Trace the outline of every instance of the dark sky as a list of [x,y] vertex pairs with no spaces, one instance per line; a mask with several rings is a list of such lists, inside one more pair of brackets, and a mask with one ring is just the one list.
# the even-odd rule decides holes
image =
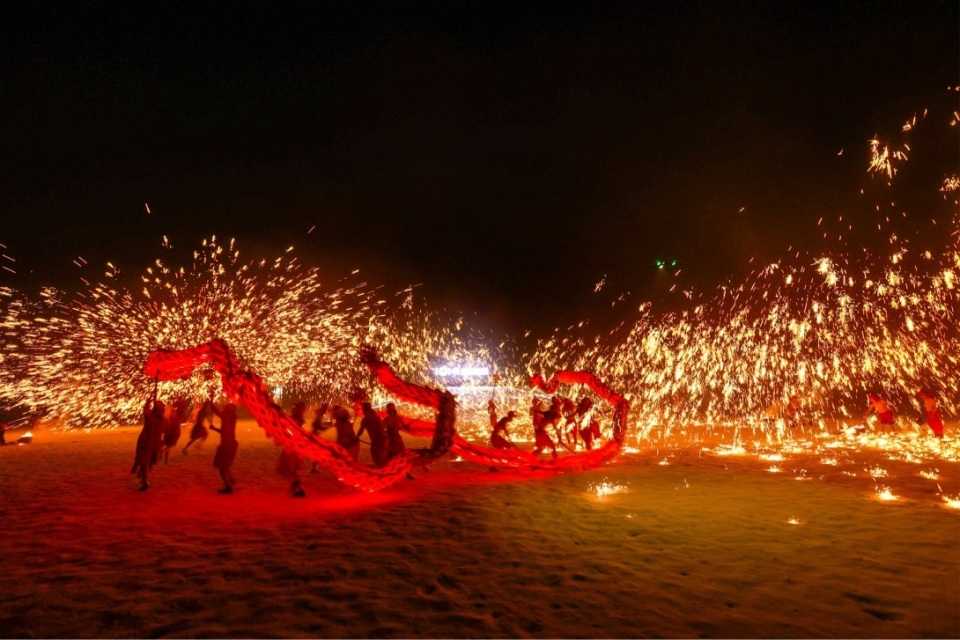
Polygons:
[[0,275],[0,284],[77,279],[71,260],[80,254],[97,266],[108,260],[135,271],[160,254],[161,235],[188,250],[210,235],[239,238],[242,252],[274,256],[292,243],[305,260],[342,272],[359,267],[388,284],[423,282],[427,297],[478,314],[501,329],[548,328],[586,317],[594,283],[607,274],[611,292],[632,290],[634,299],[659,293],[654,259],[679,258],[685,285],[711,286],[745,266],[748,257],[775,258],[789,246],[817,241],[816,218],[842,208],[864,179],[866,140],[875,133],[889,131],[960,80],[960,12],[956,0],[809,2],[563,2],[378,3],[125,1],[5,3],[0,10],[0,241],[17,261],[18,276]]

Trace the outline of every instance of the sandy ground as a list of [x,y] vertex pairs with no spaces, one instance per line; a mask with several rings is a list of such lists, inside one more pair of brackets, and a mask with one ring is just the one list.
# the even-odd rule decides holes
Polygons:
[[[448,459],[392,488],[368,496],[343,487],[328,473],[304,474],[308,497],[294,500],[274,468],[279,452],[254,424],[241,422],[236,494],[222,497],[212,458],[216,434],[202,447],[155,469],[150,491],[138,494],[138,481],[129,474],[138,428],[68,433],[38,432],[32,445],[0,447],[0,517],[5,551],[0,558],[0,634],[4,637],[760,637],[960,637],[960,509],[950,508],[942,496],[960,497],[960,463],[940,459],[892,460],[879,450],[836,450],[827,463],[823,453],[789,454],[776,463],[752,453],[725,456],[698,446],[664,447],[626,454],[607,466],[586,473],[521,475]],[[600,497],[595,488],[602,483],[625,490]],[[901,499],[878,500],[883,485]]]

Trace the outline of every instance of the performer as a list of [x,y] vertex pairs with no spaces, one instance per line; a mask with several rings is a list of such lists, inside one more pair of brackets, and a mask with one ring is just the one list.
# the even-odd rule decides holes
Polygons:
[[510,410],[504,418],[500,419],[494,426],[493,431],[490,437],[491,447],[499,449],[515,449],[518,447],[508,439],[507,425],[515,418],[515,412]]
[[577,405],[576,416],[580,436],[588,450],[592,450],[594,439],[601,436],[599,425],[592,417],[593,402],[589,397],[583,396]]
[[544,414],[541,425],[545,431],[548,426],[552,426],[557,439],[556,443],[570,449],[564,442],[563,433],[560,423],[563,411],[562,406],[562,402],[559,396],[555,395],[551,399],[551,405]]
[[202,442],[206,440],[208,436],[208,432],[207,425],[213,413],[213,406],[212,402],[208,400],[198,409],[196,417],[190,433],[190,439],[182,451],[183,455],[187,455],[188,449],[198,440]]
[[534,397],[532,403],[530,411],[532,424],[535,430],[537,429],[542,422],[544,417],[545,411],[542,400],[538,398]]
[[325,423],[325,417],[329,407],[327,403],[323,403],[317,408],[314,419],[311,424],[311,429],[314,436],[318,436],[328,427]]
[[791,428],[795,428],[802,425],[803,411],[802,404],[798,395],[791,395],[786,406],[786,411],[788,419],[788,423]]
[[577,443],[578,437],[577,418],[576,414],[577,406],[572,399],[566,397],[562,397],[562,413],[564,420],[563,430],[567,435],[567,440],[572,443],[575,449]]
[[386,435],[388,446],[388,461],[398,456],[403,455],[406,449],[404,441],[401,434],[404,425],[398,413],[394,403],[388,403],[386,409],[387,415],[382,422]]
[[218,469],[224,485],[217,493],[224,494],[233,494],[232,486],[234,481],[231,471],[232,464],[237,454],[239,444],[236,438],[236,404],[228,403],[220,410],[214,404],[211,409],[221,420],[220,428],[213,426],[209,427],[220,434],[221,440],[214,455],[213,466]]
[[[299,474],[303,459],[295,449],[284,446],[279,457],[276,469],[280,475],[291,482],[290,490],[293,497],[305,497],[306,493],[302,486]],[[305,422],[305,415],[306,407],[303,402],[297,402],[291,411],[290,416],[301,430]]]
[[353,418],[348,410],[337,404],[332,411],[337,435],[336,440],[337,444],[346,449],[353,459],[356,460],[359,453],[359,439],[354,431],[353,424]]
[[488,402],[487,409],[488,415],[491,428],[495,428],[498,422],[497,415],[497,407],[492,399]]
[[550,437],[545,427],[546,421],[541,419],[534,425],[535,443],[534,454],[539,454],[549,448],[552,452],[553,457],[555,460],[558,456],[556,445]]
[[306,406],[304,402],[297,402],[291,410],[290,416],[297,424],[301,429],[305,423]]
[[895,423],[895,417],[886,400],[875,394],[868,394],[868,408],[864,416],[865,420],[871,413],[875,411],[880,425],[889,426],[889,431],[896,432]]
[[455,419],[456,421],[456,401],[454,396],[448,391],[443,391],[440,397],[440,401],[436,421],[436,428],[431,442],[430,451],[437,455],[447,451],[453,445],[453,439],[456,434]]
[[362,402],[362,408],[363,418],[362,418],[359,430],[355,436],[359,439],[364,432],[369,433],[370,443],[370,452],[375,466],[379,467],[383,467],[389,459],[389,453],[388,442],[385,436],[382,420],[374,410],[369,402]]
[[937,398],[930,392],[926,390],[922,390],[918,392],[918,396],[921,400],[923,404],[923,414],[917,424],[922,424],[926,422],[937,438],[943,438],[944,428],[941,415],[938,406]]
[[[313,420],[311,423],[311,431],[314,437],[318,437],[331,426],[326,420],[326,415],[329,409],[329,403],[322,403],[317,409]],[[311,468],[311,473],[319,473],[318,463],[314,461]]]
[[155,400],[155,396],[147,400],[143,409],[143,427],[137,440],[134,463],[130,473],[136,473],[141,480],[140,492],[145,491],[149,488],[149,472],[157,461],[162,444],[164,424],[163,413],[163,403]]
[[186,400],[180,396],[174,402],[171,409],[170,415],[167,421],[164,437],[164,445],[163,449],[164,459],[164,464],[168,464],[169,458],[169,451],[177,445],[182,432],[182,425],[185,420],[187,412]]
[[284,446],[277,463],[276,469],[280,476],[291,482],[290,486],[291,496],[298,498],[305,497],[306,494],[299,476],[299,472],[302,465],[302,458],[296,450]]

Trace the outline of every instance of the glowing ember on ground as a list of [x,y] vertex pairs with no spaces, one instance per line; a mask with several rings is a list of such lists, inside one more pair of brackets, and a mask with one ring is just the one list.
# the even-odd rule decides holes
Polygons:
[[891,488],[883,486],[885,487],[877,487],[877,495],[879,500],[886,501],[894,501],[899,500],[899,497],[893,494]]
[[769,467],[768,466],[767,471],[771,473],[777,473],[781,472],[781,468],[777,465],[773,465]]
[[960,509],[960,495],[951,497],[949,496],[941,496],[943,501],[947,507],[954,509]]
[[932,480],[939,480],[939,469],[934,469],[929,471],[921,471],[919,475],[924,478]]
[[792,517],[787,520],[787,523],[794,525],[796,525],[800,524],[800,520],[796,518]]
[[728,446],[722,445],[713,450],[718,455],[742,455],[746,454],[746,449],[741,446],[732,445]]
[[588,491],[596,495],[598,499],[602,499],[604,496],[611,495],[627,491],[627,486],[609,482],[605,478],[604,482],[589,484]]

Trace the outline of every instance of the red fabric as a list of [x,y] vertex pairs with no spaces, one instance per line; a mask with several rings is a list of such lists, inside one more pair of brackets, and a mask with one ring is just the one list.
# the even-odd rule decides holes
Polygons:
[[[586,384],[603,400],[614,406],[613,437],[600,448],[543,462],[529,451],[496,449],[471,444],[455,434],[452,412],[438,417],[437,425],[426,421],[413,421],[408,430],[414,435],[426,437],[433,436],[439,446],[417,453],[409,450],[393,458],[382,469],[358,464],[350,452],[333,442],[316,437],[305,431],[277,405],[258,374],[241,369],[228,344],[218,339],[193,348],[178,351],[160,350],[151,353],[144,366],[144,374],[159,381],[188,378],[196,367],[209,363],[221,376],[224,393],[245,406],[255,420],[276,443],[333,470],[340,481],[360,489],[371,491],[379,490],[405,477],[415,460],[439,457],[449,445],[462,458],[482,465],[558,471],[577,471],[595,467],[614,457],[619,451],[626,429],[629,404],[624,397],[611,391],[593,373],[561,371],[548,381],[538,374],[530,382],[550,394],[561,384]],[[388,365],[369,353],[364,354],[365,362],[383,386],[398,399],[441,410],[442,391],[419,386],[399,379]],[[216,456],[221,464],[236,454],[235,449]]]
[[[195,367],[210,363],[221,376],[224,393],[241,403],[275,443],[331,469],[341,482],[366,491],[375,491],[390,485],[405,477],[417,455],[409,453],[394,458],[382,468],[375,468],[357,463],[350,452],[332,442],[315,437],[305,431],[273,401],[273,397],[257,374],[242,369],[226,342],[218,339],[199,346],[179,351],[159,350],[150,354],[144,366],[144,374],[157,380],[173,380],[188,377]],[[236,454],[236,445],[219,446],[215,457],[218,465],[229,463]]]
[[399,400],[439,409],[442,393],[437,390],[413,384],[399,379],[388,365],[378,360],[368,361],[367,365],[376,376],[380,384],[395,397]]

